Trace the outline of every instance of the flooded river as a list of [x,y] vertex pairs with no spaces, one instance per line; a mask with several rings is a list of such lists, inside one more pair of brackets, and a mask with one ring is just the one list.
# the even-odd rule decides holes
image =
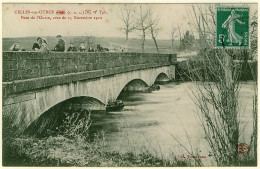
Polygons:
[[[190,96],[189,97],[190,90],[194,89],[194,85],[189,82],[184,83],[171,83],[160,85],[161,89],[150,93],[135,93],[119,98],[124,101],[125,105],[124,110],[120,112],[111,112],[107,115],[94,115],[93,122],[91,129],[94,130],[105,131],[106,138],[109,144],[106,148],[110,151],[116,150],[122,152],[134,151],[139,153],[149,151],[165,158],[172,156],[179,158],[180,155],[187,155],[188,153],[184,148],[190,151],[198,152],[199,156],[205,156],[205,160],[209,162],[213,160],[213,157],[209,155],[208,145],[201,129],[200,121],[196,112],[197,109]],[[253,96],[254,92],[253,87],[253,82],[244,82],[241,87],[239,101],[242,112],[241,118],[242,124],[240,125],[245,126],[243,134],[240,137],[240,142],[249,143],[250,136],[252,132],[252,122]]]

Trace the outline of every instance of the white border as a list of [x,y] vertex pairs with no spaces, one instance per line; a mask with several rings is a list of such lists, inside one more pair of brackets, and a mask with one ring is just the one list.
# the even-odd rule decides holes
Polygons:
[[[0,10],[1,10],[0,16],[1,20],[1,37],[2,37],[2,4],[5,3],[174,3],[184,4],[187,3],[237,3],[257,3],[258,5],[258,9],[260,9],[259,0],[242,0],[244,1],[236,0],[185,0],[185,2],[182,0],[74,0],[76,1],[70,0],[0,0],[1,2]],[[2,160],[1,161],[0,169],[1,168],[19,169],[38,168],[53,168],[55,167],[2,167]],[[0,43],[1,47],[0,56],[1,58],[0,63],[2,69],[2,38],[1,39],[0,37]],[[260,51],[259,53],[260,45],[260,39],[258,36],[258,57],[260,53]],[[54,168],[57,169],[62,169],[67,168],[71,169],[75,167],[56,167]],[[259,163],[260,155],[259,150],[260,144],[259,145],[258,148],[258,166],[260,165]],[[258,84],[260,83],[259,74],[260,67],[258,63]],[[0,155],[1,159],[2,159],[2,148],[0,148]],[[1,68],[0,78],[2,79],[2,70]],[[258,122],[258,137],[259,135],[259,124],[260,122]],[[1,86],[0,93],[2,97],[2,88]],[[83,168],[96,168],[94,167],[80,167]],[[242,168],[255,168],[253,167],[239,167]],[[222,167],[230,169],[235,167]],[[0,118],[0,122],[2,123],[2,115]],[[2,127],[0,127],[0,132],[2,133]],[[1,141],[0,142],[2,142],[2,134],[0,136]],[[258,13],[258,23],[259,21],[259,11]],[[195,169],[201,167],[191,167]],[[2,100],[0,103],[1,107],[2,107]],[[259,32],[259,26],[258,24],[258,34]],[[260,92],[258,90],[258,97]],[[259,142],[260,138],[258,138],[258,144]],[[150,168],[148,167],[141,167],[144,168]],[[180,167],[173,167],[176,168],[182,168]],[[116,167],[119,168],[124,168],[122,167]],[[213,168],[218,168],[216,167],[210,167]],[[258,100],[258,104],[259,106],[259,102]],[[1,83],[2,85],[2,80]],[[1,110],[2,113],[2,108]],[[158,167],[161,168],[163,167]]]

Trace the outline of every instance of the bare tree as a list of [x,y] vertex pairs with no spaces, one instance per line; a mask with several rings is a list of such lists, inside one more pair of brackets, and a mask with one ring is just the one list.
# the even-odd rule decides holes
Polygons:
[[135,9],[133,5],[131,4],[122,4],[124,5],[120,5],[120,12],[119,16],[121,21],[123,22],[124,26],[125,27],[119,28],[119,29],[123,31],[125,33],[126,37],[126,45],[128,41],[128,34],[134,30],[135,30],[136,26],[136,21],[134,16],[135,14]]
[[171,31],[171,35],[172,47],[173,49],[174,43],[174,37],[177,30],[177,28],[173,25],[172,24]]
[[[239,138],[243,131],[241,131],[241,123],[240,119],[241,111],[238,100],[239,90],[240,86],[239,79],[241,71],[241,64],[237,64],[234,62],[234,58],[232,54],[242,57],[246,54],[248,56],[249,51],[245,49],[214,49],[215,43],[215,31],[216,23],[215,19],[216,13],[216,6],[209,4],[207,5],[193,5],[191,9],[188,12],[189,17],[191,22],[196,29],[199,36],[199,56],[188,64],[189,72],[187,73],[191,80],[195,83],[196,90],[192,91],[195,104],[198,106],[199,114],[205,137],[211,149],[212,154],[218,165],[228,165],[232,166],[237,165],[241,165],[241,159],[239,159],[237,147]],[[253,134],[251,139],[254,144],[249,146],[254,150],[256,150],[256,144],[257,136]],[[254,122],[254,134],[257,130],[256,126],[257,122]],[[251,161],[255,162],[257,157],[252,157]],[[253,111],[253,115],[256,117],[256,111]],[[257,96],[254,100],[257,101]]]
[[156,47],[158,54],[159,52],[159,50],[158,45],[156,39],[157,36],[160,29],[159,25],[160,19],[161,18],[157,15],[158,16],[154,16],[154,10],[153,12],[151,8],[148,12],[148,23],[149,27],[148,28],[150,32],[150,35],[153,40]]
[[181,31],[179,26],[178,24],[178,28],[179,36],[180,46],[179,46],[181,49],[181,42],[182,36]]
[[146,32],[149,27],[148,22],[148,17],[149,9],[144,9],[142,5],[140,5],[139,8],[137,20],[137,30],[140,30],[142,33],[141,38],[142,36],[142,51],[144,51],[144,47],[146,36]]

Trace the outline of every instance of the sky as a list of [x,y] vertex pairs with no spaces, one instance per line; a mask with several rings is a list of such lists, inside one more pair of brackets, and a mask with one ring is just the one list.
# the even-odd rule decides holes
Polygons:
[[[42,37],[47,36],[54,36],[58,35],[69,36],[89,36],[89,35],[101,37],[125,37],[125,32],[120,31],[119,27],[123,27],[123,22],[119,19],[120,8],[119,4],[3,4],[2,8],[3,26],[3,37],[17,37],[40,36]],[[195,30],[190,24],[190,19],[187,14],[187,9],[191,9],[191,4],[143,4],[143,7],[150,7],[154,10],[154,15],[160,15],[160,31],[157,37],[159,39],[170,39],[172,26],[176,28],[179,26],[183,34],[186,30],[193,31]],[[136,31],[129,34],[129,38],[140,38],[140,32]],[[80,17],[92,17],[92,19],[68,19],[75,16]],[[53,11],[55,12],[52,14],[43,14],[44,10]],[[57,15],[56,13],[58,10],[65,11],[64,15]],[[37,16],[49,17],[52,19],[37,19]],[[52,17],[60,17],[65,16],[67,19],[55,19]],[[79,12],[91,11],[91,13],[83,14]],[[21,13],[28,11],[29,9],[31,13],[23,14]],[[100,11],[107,12],[104,14],[99,14]],[[102,19],[94,19],[94,17],[102,17]],[[136,9],[140,4],[135,4]],[[36,19],[30,19],[33,15]],[[34,12],[39,12],[36,14],[32,13]],[[256,5],[253,6],[257,9]],[[94,11],[97,11],[95,15]],[[177,32],[175,36],[177,36]]]
[[[120,12],[118,4],[42,4],[3,4],[3,37],[16,37],[39,36],[55,36],[59,34],[66,36],[75,36],[90,35],[102,37],[125,37],[125,33],[118,29],[123,26],[122,22],[119,18],[119,14]],[[144,4],[144,8],[150,6],[154,10],[154,14],[160,16],[160,31],[158,35],[158,39],[169,39],[172,25],[179,25],[183,29],[189,29],[188,20],[186,13],[186,8],[190,5],[180,4]],[[39,12],[41,10],[54,10],[54,14],[20,14],[27,10]],[[62,16],[55,13],[58,10],[65,10],[65,15],[66,19],[53,19],[53,17]],[[86,16],[90,17],[92,16],[92,19],[68,19],[68,17],[73,17],[76,16],[81,17]],[[140,34],[138,31],[129,34],[129,38],[138,38]],[[84,11],[86,10],[91,10],[91,14],[79,14],[80,11]],[[49,17],[53,20],[45,19],[37,19],[37,16]],[[107,11],[107,14],[98,14],[99,10]],[[68,14],[67,11],[76,12],[78,14]],[[102,19],[96,20],[93,17],[102,17]],[[35,19],[31,19],[32,15],[36,17]],[[93,13],[97,10],[96,14]],[[30,19],[24,19],[28,17]]]

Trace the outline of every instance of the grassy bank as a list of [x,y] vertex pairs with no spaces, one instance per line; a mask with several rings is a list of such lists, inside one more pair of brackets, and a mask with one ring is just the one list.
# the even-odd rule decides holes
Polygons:
[[[188,162],[181,159],[177,159],[174,155],[172,159],[165,159],[160,156],[162,155],[151,154],[149,151],[138,153],[134,151],[123,153],[116,151],[114,151],[109,148],[109,144],[103,131],[98,131],[95,133],[89,133],[89,128],[91,125],[90,113],[82,112],[75,112],[68,115],[62,121],[62,123],[58,122],[61,118],[61,113],[54,112],[52,113],[48,113],[31,126],[34,130],[27,130],[27,132],[23,134],[17,135],[12,132],[11,127],[6,130],[5,128],[3,143],[3,166],[82,166],[95,167],[99,166],[106,167],[114,167],[118,166],[123,167],[147,167],[154,166],[152,167],[181,166],[188,166]],[[54,126],[54,124],[62,124],[58,126]],[[44,131],[52,129],[55,131]]]
[[53,137],[49,136],[51,137],[40,139],[29,137],[24,137],[12,139],[4,143],[3,152],[3,165],[6,166],[89,166],[93,167],[97,166],[108,167],[114,167],[118,166],[125,167],[147,167],[151,166],[155,167],[178,166],[188,166],[187,162],[178,159],[174,159],[170,160],[162,159],[158,156],[154,156],[148,152],[147,153],[137,154],[133,152],[124,153],[122,154],[116,151],[112,152],[105,150],[106,143],[102,137],[97,137],[94,142],[90,143],[81,138],[74,139],[70,139],[63,136],[59,136]]

